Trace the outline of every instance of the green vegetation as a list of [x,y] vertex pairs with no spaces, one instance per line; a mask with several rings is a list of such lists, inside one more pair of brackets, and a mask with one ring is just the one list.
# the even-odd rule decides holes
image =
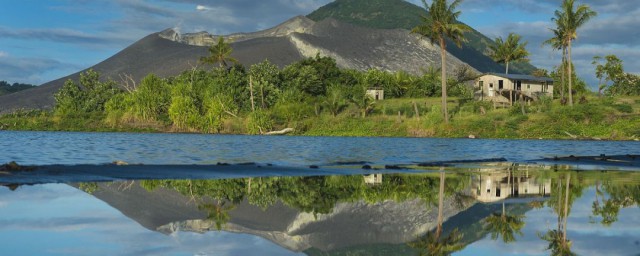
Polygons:
[[[338,0],[330,3],[306,16],[315,21],[320,21],[328,18],[332,18],[349,23],[365,27],[385,29],[403,29],[410,30],[422,23],[421,16],[425,14],[425,10],[420,7],[402,0]],[[495,63],[487,54],[489,46],[494,44],[493,40],[475,30],[471,29],[463,34],[468,40],[462,43],[462,48],[453,48],[447,49],[450,53],[478,70],[482,72],[501,72],[505,68]],[[516,73],[528,74],[536,69],[528,63],[515,63],[512,68]],[[449,45],[455,43],[452,41],[446,41]]]
[[0,81],[0,96],[13,93],[24,90],[30,89],[34,87],[35,87],[35,85],[19,83],[15,83],[11,84],[5,81]]
[[[464,137],[471,135],[487,138],[538,138],[553,139],[574,138],[597,139],[636,139],[640,137],[640,98],[636,96],[596,96],[584,91],[579,94],[581,100],[573,109],[562,105],[562,101],[545,98],[524,106],[525,114],[519,104],[506,108],[496,108],[489,102],[474,101],[471,97],[471,89],[464,84],[464,78],[448,78],[448,92],[454,96],[446,101],[451,120],[449,124],[444,123],[439,98],[434,97],[440,93],[438,70],[433,68],[422,76],[414,76],[401,72],[396,74],[375,70],[364,72],[339,69],[331,58],[314,57],[280,69],[267,61],[251,66],[248,71],[238,64],[228,69],[215,68],[209,71],[196,69],[186,71],[178,76],[164,79],[151,74],[143,79],[135,90],[125,92],[116,88],[114,81],[101,82],[97,73],[91,70],[83,74],[80,83],[70,81],[55,95],[59,105],[52,111],[20,111],[0,116],[0,129],[25,130],[190,132],[235,134],[257,134],[290,127],[299,135],[364,136]],[[375,102],[364,93],[367,87],[380,87],[385,89],[385,100]]]
[[[595,71],[596,77],[600,79],[599,84],[599,95],[603,95],[603,89],[607,95],[621,96],[640,95],[640,76],[624,72],[623,63],[616,55],[608,55],[603,58],[607,61],[603,66],[600,61],[603,57],[595,56],[592,64],[595,66]],[[607,84],[612,81],[611,85]]]

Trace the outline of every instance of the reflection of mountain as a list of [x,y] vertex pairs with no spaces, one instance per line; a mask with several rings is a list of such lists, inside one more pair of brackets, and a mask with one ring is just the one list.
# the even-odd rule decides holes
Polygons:
[[[223,230],[257,235],[265,238],[293,251],[302,251],[310,249],[326,251],[367,244],[401,244],[413,240],[436,226],[437,207],[426,207],[422,200],[417,199],[399,203],[389,200],[374,204],[369,204],[362,202],[338,203],[329,214],[315,214],[302,212],[278,202],[264,210],[250,204],[245,200],[229,212],[230,220],[223,226]],[[148,229],[168,234],[178,231],[201,232],[216,230],[215,222],[206,219],[207,213],[198,209],[196,203],[189,197],[169,189],[159,188],[149,192],[136,183],[127,187],[122,183],[99,184],[99,189],[94,192],[94,196],[104,201]],[[448,219],[460,212],[451,199],[445,199],[444,220]]]

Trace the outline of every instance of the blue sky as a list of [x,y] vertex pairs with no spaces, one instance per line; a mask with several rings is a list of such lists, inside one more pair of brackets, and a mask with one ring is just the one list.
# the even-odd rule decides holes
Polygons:
[[[169,28],[176,28],[183,32],[209,31],[214,34],[256,31],[274,26],[294,16],[307,14],[330,1],[326,0],[154,0],[3,0],[0,4],[0,80],[40,84],[89,67],[111,56],[146,35]],[[636,1],[620,0],[583,0],[578,2],[588,4],[600,14],[580,30],[578,40],[574,42],[573,56],[578,73],[594,87],[596,82],[591,61],[593,56],[615,54],[623,60],[627,72],[640,74],[640,30],[636,27],[640,22],[640,6]],[[550,37],[551,18],[554,10],[559,6],[560,0],[465,0],[459,8],[462,12],[461,20],[490,37],[505,36],[510,32],[521,34],[528,43],[532,64],[545,69],[551,69],[560,62],[560,53],[541,47],[541,42]],[[416,4],[422,6],[420,0],[410,0]]]

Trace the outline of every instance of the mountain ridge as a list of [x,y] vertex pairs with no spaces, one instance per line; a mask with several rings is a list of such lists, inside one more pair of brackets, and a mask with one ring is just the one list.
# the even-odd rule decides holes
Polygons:
[[[401,0],[337,0],[320,8],[306,16],[296,16],[272,28],[249,33],[236,33],[222,36],[230,42],[233,49],[232,56],[246,66],[261,62],[266,59],[280,67],[318,54],[334,58],[340,67],[359,70],[376,69],[394,72],[402,70],[418,75],[429,65],[440,66],[440,51],[438,46],[408,32],[411,23],[425,9]],[[139,81],[150,72],[162,77],[169,77],[202,65],[197,61],[208,54],[206,45],[214,43],[218,36],[204,32],[181,34],[172,29],[166,30],[148,35],[112,56],[89,68],[99,71],[104,79],[121,80],[124,75],[132,77],[135,81]],[[78,80],[79,74],[87,69],[46,83],[38,87],[13,94],[9,97],[0,95],[0,113],[5,113],[19,109],[51,109],[55,105],[53,94],[69,79]],[[459,49],[455,47],[448,47],[447,67],[450,72],[454,71],[455,67],[467,64],[479,71],[502,71],[503,68],[469,45]],[[364,5],[366,13],[355,11],[346,19],[342,13]],[[491,40],[478,33],[472,33],[470,37],[477,37],[486,44]],[[335,9],[335,6],[352,4],[350,8]],[[313,20],[325,12],[327,17],[317,21]],[[385,14],[384,8],[392,10]],[[387,23],[389,19],[397,22]],[[462,56],[467,60],[455,57]]]
[[[319,8],[306,16],[315,21],[331,18],[366,27],[388,29],[392,29],[399,28],[409,30],[420,24],[420,16],[425,14],[426,10],[423,8],[403,0],[337,0]],[[448,41],[447,51],[476,69],[482,72],[504,72],[504,66],[496,63],[489,57],[485,54],[488,50],[488,46],[495,43],[492,39],[488,37],[471,27],[466,25],[472,30],[464,34],[468,42],[463,43],[461,48],[456,47],[451,41]],[[511,71],[516,73],[528,74],[537,68],[528,63],[511,63]]]

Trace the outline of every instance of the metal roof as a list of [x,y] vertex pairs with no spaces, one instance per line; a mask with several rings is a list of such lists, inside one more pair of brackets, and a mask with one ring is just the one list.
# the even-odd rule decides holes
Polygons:
[[530,75],[514,74],[491,73],[490,73],[486,73],[483,75],[492,75],[509,79],[514,80],[523,80],[541,82],[551,82],[555,81],[551,78],[547,77],[539,77]]

